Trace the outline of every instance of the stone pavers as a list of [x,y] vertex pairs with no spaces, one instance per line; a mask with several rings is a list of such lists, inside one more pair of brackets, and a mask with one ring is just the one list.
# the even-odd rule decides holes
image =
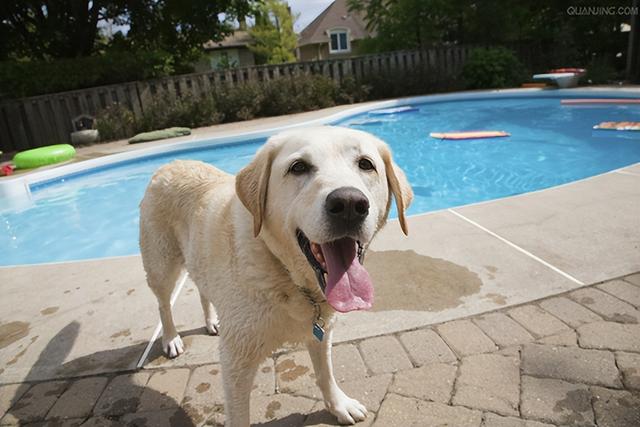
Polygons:
[[460,356],[465,356],[475,354],[495,351],[497,348],[494,342],[479,328],[469,320],[460,320],[446,323],[437,327],[438,332],[455,352]]
[[139,398],[145,390],[145,386],[149,378],[149,372],[140,372],[133,374],[126,374],[115,377],[109,384],[98,401],[94,410],[95,415],[115,416],[133,412],[137,409],[139,402]]
[[624,280],[625,281],[629,283],[633,284],[637,286],[640,286],[640,273],[636,273],[625,277]]
[[456,356],[437,333],[430,329],[422,329],[401,334],[399,338],[407,350],[411,358],[416,366],[433,363],[443,363],[456,361]]
[[364,341],[359,345],[365,362],[371,371],[375,374],[394,372],[404,369],[409,369],[413,367],[411,362],[399,341],[393,336],[386,336],[368,339]]
[[612,322],[598,322],[590,324],[584,325],[577,329],[580,347],[589,348],[640,352],[640,325],[623,324]]
[[494,354],[480,354],[467,357],[462,360],[459,377],[456,383],[456,390],[452,403],[458,405],[495,412],[502,415],[518,415],[518,410],[520,383],[519,363],[517,359],[511,357]]
[[564,346],[577,346],[577,334],[575,330],[571,330],[555,335],[548,336],[538,339],[537,342],[543,344],[555,345]]
[[640,397],[627,391],[619,391],[598,387],[594,387],[592,391],[594,399],[593,406],[597,423],[601,427],[636,427],[640,425]]
[[177,369],[156,371],[149,380],[140,398],[140,402],[137,410],[141,412],[156,410],[169,409],[177,407],[182,400],[186,386],[190,373],[189,369]]
[[339,382],[366,377],[367,369],[357,347],[351,344],[345,344],[332,347],[332,358],[335,378]]
[[459,406],[451,406],[438,403],[427,402],[405,397],[390,393],[381,406],[379,413],[374,425],[379,427],[392,426],[428,426],[432,425],[466,427],[479,427],[482,419],[482,412],[473,410]]
[[[339,344],[333,347],[333,361],[336,380],[344,392],[363,403],[370,412],[362,426],[419,426],[442,425],[483,427],[618,426],[640,426],[640,324],[635,323],[636,289],[640,289],[640,276],[631,276],[520,306],[416,330]],[[133,372],[0,386],[0,425],[4,425],[117,426],[122,425],[185,426],[222,425],[224,421],[223,381],[219,363],[198,364],[180,363]],[[307,351],[294,349],[268,359],[259,367],[251,394],[251,419],[253,424],[280,426],[335,426],[335,418],[326,410]]]
[[620,299],[629,303],[637,308],[640,308],[640,288],[622,280],[612,280],[614,281],[606,282],[596,287],[603,291],[604,291]]
[[574,328],[586,323],[591,323],[602,319],[596,313],[565,297],[558,297],[554,298],[550,298],[539,303],[540,307],[561,320],[570,326]]
[[91,415],[94,406],[98,398],[108,383],[108,378],[104,377],[89,377],[74,382],[56,402],[47,415],[49,419],[65,419],[84,418]]
[[587,386],[579,384],[574,384],[560,380],[536,378],[528,376],[522,376],[522,385],[521,410],[523,417],[560,425],[593,425],[594,416],[590,401],[591,395]]
[[63,381],[55,381],[37,384],[32,387],[15,403],[7,414],[0,420],[0,424],[14,424],[38,421],[43,420],[49,410],[66,389],[68,384]]
[[506,417],[497,415],[489,412],[485,414],[483,420],[482,427],[553,427],[553,424],[544,423],[536,421],[523,419],[512,417]]
[[503,313],[489,313],[489,314],[475,318],[474,321],[497,345],[504,347],[522,344],[535,340],[524,328]]
[[614,354],[608,351],[592,350],[587,350],[575,347],[567,347],[547,345],[532,344],[525,345],[522,353],[523,363],[523,373],[531,376],[561,379],[573,382],[601,385],[620,389],[621,385],[619,372],[616,366]]
[[569,294],[571,298],[595,312],[599,314],[607,320],[624,323],[631,323],[635,324],[640,322],[640,312],[628,303],[621,300],[596,288],[583,288]]
[[630,389],[640,390],[640,354],[619,352],[616,355],[617,366],[622,373],[625,386]]
[[524,305],[508,311],[509,315],[532,333],[539,337],[553,335],[568,331],[569,327],[556,318],[535,305]]
[[391,386],[390,391],[405,396],[442,403],[448,403],[451,398],[457,371],[457,367],[451,364],[430,364],[419,368],[403,371],[396,374],[394,382]]
[[223,413],[224,397],[220,368],[218,365],[204,365],[194,369],[187,385],[182,403],[182,407],[195,424],[199,425],[217,413]]

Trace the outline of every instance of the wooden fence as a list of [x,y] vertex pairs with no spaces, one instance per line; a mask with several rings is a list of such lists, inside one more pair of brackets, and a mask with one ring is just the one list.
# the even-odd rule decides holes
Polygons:
[[219,85],[236,85],[251,81],[265,81],[303,74],[320,74],[340,82],[347,75],[359,80],[378,74],[393,72],[402,73],[422,67],[432,71],[435,79],[445,85],[455,79],[461,71],[471,47],[463,46],[451,46],[412,51],[401,51],[348,58],[218,70],[170,77],[154,80],[125,83],[0,102],[0,149],[7,152],[16,151],[57,143],[69,143],[72,130],[72,120],[79,115],[86,114],[94,116],[102,109],[114,103],[126,105],[134,114],[136,118],[140,117],[154,97],[199,96],[214,91]]

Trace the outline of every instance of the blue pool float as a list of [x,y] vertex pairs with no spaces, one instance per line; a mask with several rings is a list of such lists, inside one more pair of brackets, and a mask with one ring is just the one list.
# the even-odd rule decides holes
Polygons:
[[404,113],[413,111],[417,111],[420,110],[416,107],[408,106],[402,106],[400,107],[396,107],[392,108],[382,109],[371,111],[368,113],[371,115],[388,115],[393,114]]
[[366,126],[375,125],[383,123],[383,120],[377,119],[364,119],[366,120],[354,121],[347,124],[350,126]]

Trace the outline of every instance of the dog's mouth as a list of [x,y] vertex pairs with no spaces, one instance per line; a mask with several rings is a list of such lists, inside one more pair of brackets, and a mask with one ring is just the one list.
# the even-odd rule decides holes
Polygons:
[[326,243],[318,244],[309,240],[301,230],[297,230],[296,234],[299,245],[308,262],[313,269],[329,304],[336,310],[340,312],[347,312],[357,310],[366,310],[372,307],[374,292],[370,276],[362,264],[364,253],[364,248],[361,242],[349,237],[345,237]]

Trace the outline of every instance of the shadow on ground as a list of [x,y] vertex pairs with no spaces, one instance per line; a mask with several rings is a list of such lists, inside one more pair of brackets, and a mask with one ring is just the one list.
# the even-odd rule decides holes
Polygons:
[[[133,352],[143,353],[144,345],[137,345],[98,352],[66,362],[65,361],[78,336],[80,326],[79,322],[72,322],[57,333],[48,343],[26,377],[25,382],[18,387],[11,402],[10,407],[2,422],[21,424],[41,421],[46,418],[46,425],[62,425],[109,426],[114,425],[195,427],[207,419],[204,425],[219,426],[223,419],[223,408],[217,407],[214,413],[207,414],[205,418],[187,405],[183,408],[175,399],[146,386],[147,376],[142,384],[136,374],[159,372],[159,370],[140,370],[97,376],[84,376],[83,372],[94,369],[101,359],[113,360],[122,357],[130,357]],[[94,403],[84,403],[90,406],[82,418],[67,419],[51,416],[52,408],[58,413],[65,410],[59,405],[64,402],[76,407],[78,403],[64,394],[75,395],[71,385],[83,378],[104,378],[104,385],[99,395],[93,396]],[[276,419],[253,425],[258,427],[311,426],[319,424],[338,425],[335,418],[326,409],[308,414],[295,413]],[[34,378],[41,378],[37,373],[45,366],[60,366],[60,372],[64,372],[64,378],[34,383]],[[203,327],[180,332],[183,337],[208,334]],[[143,394],[146,402],[152,401],[157,409],[138,412]],[[157,341],[149,360],[163,358]],[[92,398],[79,395],[75,399],[88,400]],[[65,343],[64,348],[60,346],[61,341]]]

